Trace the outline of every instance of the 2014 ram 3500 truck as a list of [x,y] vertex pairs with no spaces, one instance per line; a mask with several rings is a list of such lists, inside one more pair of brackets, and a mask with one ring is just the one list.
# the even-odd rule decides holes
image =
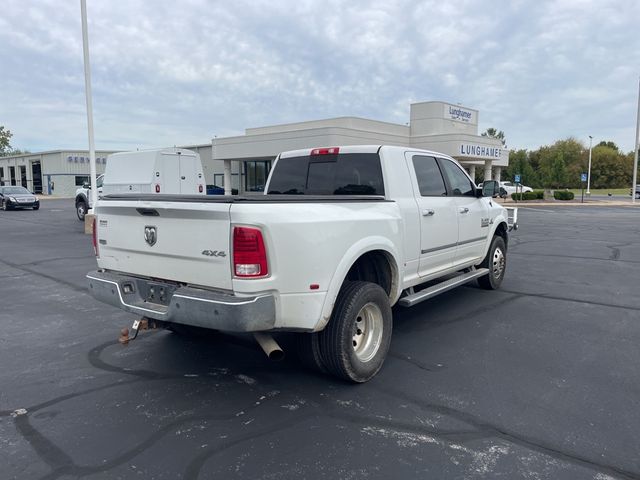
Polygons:
[[275,345],[269,332],[296,331],[307,360],[323,370],[352,382],[366,382],[379,371],[388,352],[392,330],[392,305],[411,306],[476,278],[481,288],[498,289],[505,275],[510,218],[507,211],[491,197],[498,195],[498,182],[485,182],[481,190],[453,158],[434,152],[395,146],[346,146],[293,151],[279,154],[269,175],[264,195],[213,197],[174,195],[117,194],[103,196],[97,204],[94,241],[99,269],[87,275],[91,293],[98,299],[171,328],[180,324],[233,332],[253,332],[260,343]]

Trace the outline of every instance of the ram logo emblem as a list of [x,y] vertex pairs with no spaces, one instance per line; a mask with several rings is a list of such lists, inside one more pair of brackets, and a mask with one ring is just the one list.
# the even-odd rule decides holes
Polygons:
[[156,244],[157,240],[157,227],[155,226],[145,226],[144,231],[144,238],[146,242],[149,246],[152,246]]

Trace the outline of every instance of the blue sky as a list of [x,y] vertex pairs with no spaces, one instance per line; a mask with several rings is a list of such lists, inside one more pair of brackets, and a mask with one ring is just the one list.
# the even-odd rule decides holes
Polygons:
[[[350,0],[300,1],[87,0],[92,70],[96,148],[102,149],[130,149],[209,142],[212,137],[243,134],[245,128],[341,116],[356,116],[403,124],[409,121],[409,103],[439,99],[480,110],[480,128],[495,127],[505,132],[508,147],[533,149],[573,135],[582,142],[612,140],[625,151],[633,150],[640,69],[640,3],[636,0],[587,0],[486,2],[465,0],[449,1]],[[4,0],[0,15],[0,122],[13,132],[12,146],[33,151],[87,146],[79,0]]]

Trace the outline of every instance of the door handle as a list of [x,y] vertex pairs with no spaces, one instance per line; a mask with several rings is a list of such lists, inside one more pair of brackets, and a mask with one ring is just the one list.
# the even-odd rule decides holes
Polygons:
[[433,216],[435,213],[436,212],[432,209],[426,209],[422,210],[422,215],[425,216]]
[[469,208],[465,207],[463,207],[459,209],[459,212],[463,214],[465,214],[469,212]]

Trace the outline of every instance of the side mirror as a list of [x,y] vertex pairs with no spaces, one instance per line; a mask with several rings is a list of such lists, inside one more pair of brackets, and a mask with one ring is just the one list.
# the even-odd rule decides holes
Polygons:
[[499,194],[499,182],[494,180],[490,180],[492,181],[487,181],[483,182],[482,191],[482,197],[491,197],[496,198]]

